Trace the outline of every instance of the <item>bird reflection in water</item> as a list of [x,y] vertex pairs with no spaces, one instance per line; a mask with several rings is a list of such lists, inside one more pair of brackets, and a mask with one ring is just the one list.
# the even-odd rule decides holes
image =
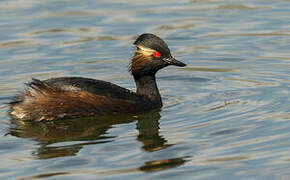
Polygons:
[[[12,120],[13,127],[11,127],[10,132],[11,135],[21,138],[28,138],[38,142],[39,148],[38,146],[37,150],[31,154],[38,159],[45,159],[69,156],[75,156],[84,146],[88,145],[105,143],[109,143],[114,141],[115,136],[109,136],[108,131],[113,125],[131,123],[137,121],[137,129],[139,133],[136,139],[142,143],[142,149],[148,152],[159,151],[175,144],[168,144],[166,139],[159,135],[159,120],[161,116],[158,110],[145,113],[139,114],[135,116],[130,115],[118,116],[108,116],[100,118],[92,118],[72,119],[50,122],[43,122],[37,123],[29,122],[25,122],[17,120]],[[135,170],[149,172],[161,170],[178,166],[183,164],[187,161],[185,156],[180,158],[173,158],[146,162]]]
[[172,145],[166,144],[167,140],[163,137],[159,135],[159,120],[161,116],[160,116],[159,112],[155,112],[153,113],[145,113],[139,116],[137,123],[137,129],[139,133],[137,140],[143,143],[143,144],[142,148],[146,151],[152,152],[160,150],[168,147]]
[[[108,116],[100,118],[92,118],[72,119],[50,122],[39,122],[41,123],[26,122],[15,120],[12,121],[13,126],[10,130],[10,134],[17,137],[33,139],[39,143],[39,147],[33,154],[36,158],[43,159],[76,155],[83,146],[94,144],[106,143],[114,141],[115,136],[111,136],[107,132],[113,125],[129,123],[137,121],[137,129],[139,133],[137,140],[143,143],[142,149],[150,152],[166,148],[166,147],[170,146],[165,139],[159,135],[159,121],[160,117],[159,110],[140,114],[135,116],[130,115],[118,116]],[[58,147],[56,143],[60,143]],[[69,143],[64,145],[65,142]]]

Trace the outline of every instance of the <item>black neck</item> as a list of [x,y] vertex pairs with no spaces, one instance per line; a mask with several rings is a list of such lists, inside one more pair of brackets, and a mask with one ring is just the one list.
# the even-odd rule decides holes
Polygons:
[[156,106],[160,107],[162,106],[162,102],[161,98],[156,82],[155,75],[151,74],[153,75],[145,75],[141,76],[133,75],[134,77],[137,89],[136,93],[142,95],[143,95],[149,98]]

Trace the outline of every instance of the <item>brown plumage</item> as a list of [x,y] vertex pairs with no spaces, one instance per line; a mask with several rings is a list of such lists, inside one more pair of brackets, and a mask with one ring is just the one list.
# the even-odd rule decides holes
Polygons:
[[131,73],[138,70],[142,67],[148,62],[153,60],[152,57],[152,56],[155,51],[149,48],[146,48],[142,46],[137,46],[137,50],[136,50],[129,66],[129,72],[131,72]]
[[138,107],[134,101],[120,99],[107,97],[85,91],[81,91],[77,90],[71,91],[63,90],[59,88],[51,86],[44,82],[40,81],[36,79],[32,79],[34,80],[28,84],[28,88],[26,92],[21,96],[26,98],[20,103],[18,103],[18,99],[16,99],[10,103],[12,107],[11,115],[15,117],[23,120],[27,120],[34,119],[34,121],[50,120],[55,119],[59,119],[68,117],[72,118],[102,115],[110,113],[111,114],[130,113],[138,111]]

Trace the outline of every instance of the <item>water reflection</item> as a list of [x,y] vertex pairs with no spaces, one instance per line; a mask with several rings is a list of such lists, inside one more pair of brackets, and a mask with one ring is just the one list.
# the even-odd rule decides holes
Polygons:
[[153,113],[149,113],[140,115],[137,124],[137,128],[139,132],[139,134],[137,140],[143,143],[143,144],[142,148],[146,151],[147,151],[151,152],[160,150],[168,147],[172,145],[168,144],[166,144],[167,140],[163,137],[159,135],[159,120],[161,116],[159,116],[161,115],[157,112]]
[[78,175],[82,174],[85,176],[91,175],[95,175],[99,177],[110,177],[110,176],[126,174],[140,171],[147,172],[154,172],[176,167],[182,165],[189,160],[186,160],[191,157],[186,156],[188,157],[181,157],[177,158],[167,159],[152,161],[145,162],[142,166],[135,168],[114,169],[106,171],[100,171],[84,169],[77,169],[66,171],[61,171],[53,173],[42,173],[32,176],[28,176],[21,178],[24,179],[34,179],[52,177],[62,177],[65,175]]
[[113,142],[115,137],[108,134],[108,130],[114,125],[135,122],[137,119],[137,129],[139,133],[137,140],[143,143],[142,149],[150,152],[160,150],[172,145],[173,144],[166,144],[167,140],[163,137],[159,135],[159,121],[160,117],[159,110],[132,116],[128,115],[120,116],[111,116],[99,118],[92,118],[72,119],[53,122],[40,122],[42,123],[25,122],[17,120],[12,120],[13,127],[10,130],[10,134],[17,137],[33,139],[39,143],[39,147],[32,154],[38,158],[43,159],[68,156],[74,156],[86,145]]
[[176,158],[161,160],[151,161],[147,162],[142,166],[138,169],[142,171],[151,172],[158,171],[179,166],[183,164],[188,160],[185,159],[189,157],[179,157],[181,158]]

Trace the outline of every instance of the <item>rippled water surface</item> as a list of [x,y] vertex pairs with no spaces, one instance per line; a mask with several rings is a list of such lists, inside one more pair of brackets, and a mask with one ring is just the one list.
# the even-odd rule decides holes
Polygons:
[[[182,0],[178,1],[144,0],[133,1],[123,0],[99,1],[87,0],[83,1],[69,0],[48,1],[28,0],[1,0],[0,5],[0,157],[0,179],[29,179],[36,178],[59,179],[221,179],[290,179],[290,173],[290,50],[290,0],[246,0],[242,1],[218,0]],[[12,121],[7,114],[8,108],[5,104],[10,101],[14,94],[24,89],[24,84],[33,77],[41,79],[62,76],[84,76],[113,82],[127,88],[135,89],[134,81],[127,71],[128,64],[134,50],[132,44],[135,38],[143,32],[155,33],[167,41],[174,57],[188,64],[186,68],[169,67],[158,73],[158,83],[163,99],[164,105],[163,109],[132,116],[122,116],[68,120],[52,123],[41,123],[35,124]]]

